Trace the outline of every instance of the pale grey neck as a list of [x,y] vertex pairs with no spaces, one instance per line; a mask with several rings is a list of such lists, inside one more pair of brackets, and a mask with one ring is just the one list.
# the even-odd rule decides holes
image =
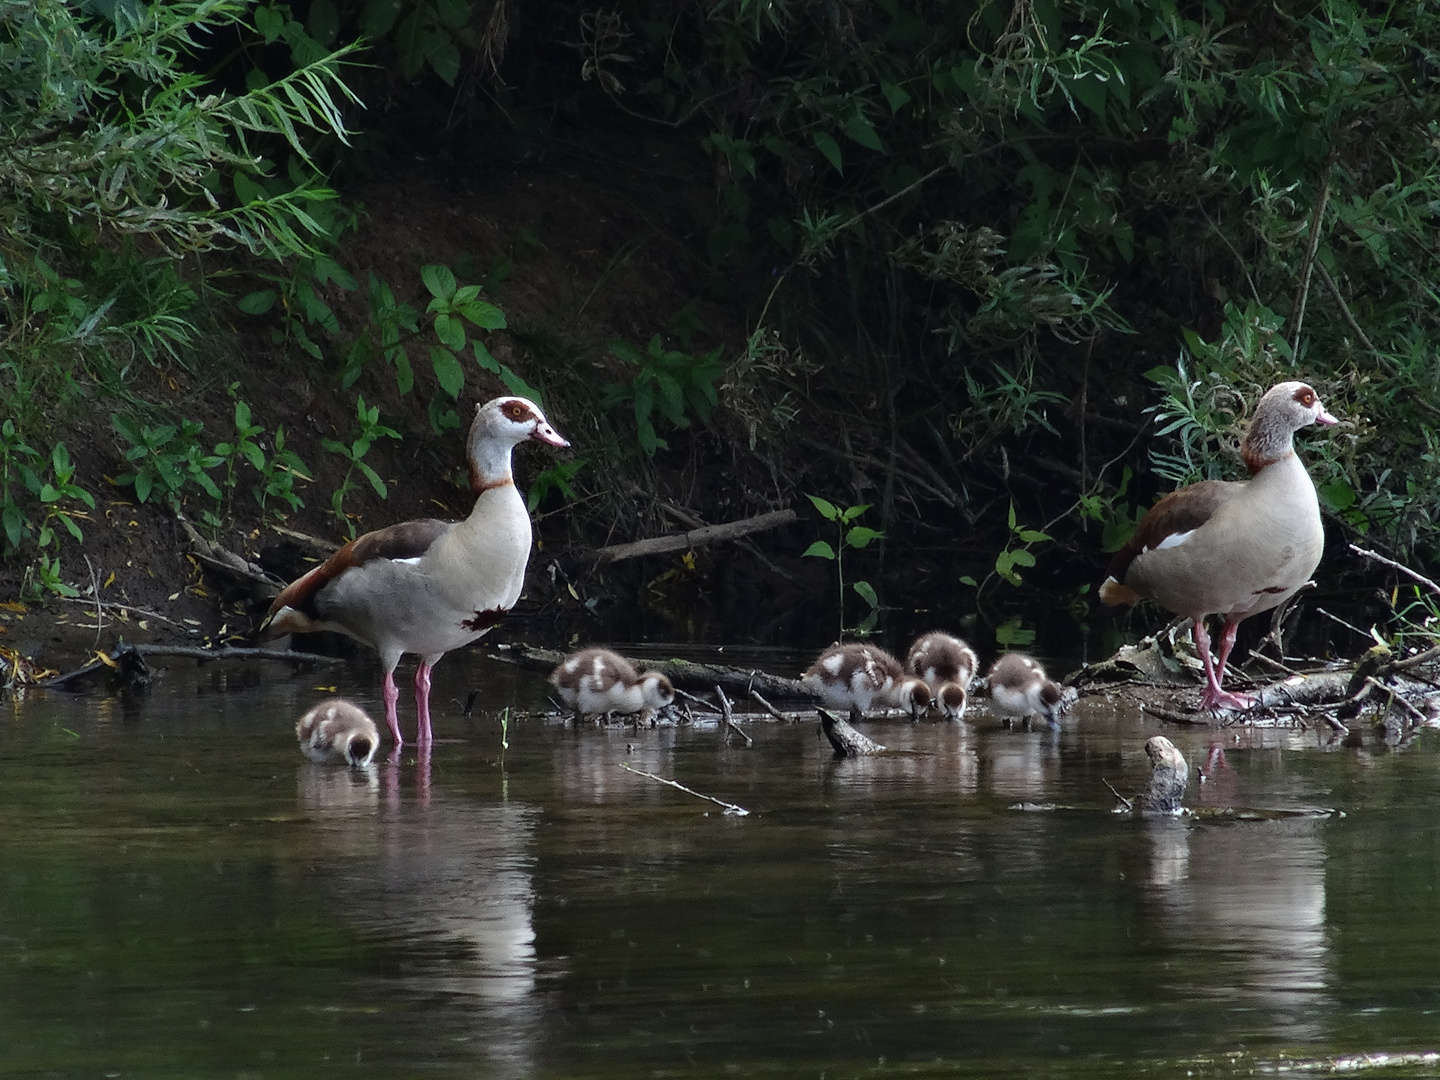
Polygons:
[[470,448],[472,471],[472,481],[478,481],[481,489],[513,481],[511,461],[513,446],[508,442],[477,438],[472,440]]
[[1242,442],[1241,455],[1248,469],[1254,474],[1264,468],[1293,454],[1293,429],[1278,415],[1261,413],[1255,417]]

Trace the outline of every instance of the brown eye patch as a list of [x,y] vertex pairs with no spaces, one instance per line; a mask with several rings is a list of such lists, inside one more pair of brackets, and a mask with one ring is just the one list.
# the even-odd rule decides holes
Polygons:
[[1312,389],[1305,387],[1296,392],[1295,397],[1296,401],[1303,406],[1308,407],[1312,406],[1316,400],[1316,395]]
[[509,417],[514,420],[521,420],[526,418],[528,411],[523,405],[518,402],[512,402],[506,408],[506,412]]

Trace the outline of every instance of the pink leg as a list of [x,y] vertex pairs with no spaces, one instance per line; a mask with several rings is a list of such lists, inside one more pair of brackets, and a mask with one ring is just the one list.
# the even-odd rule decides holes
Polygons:
[[386,720],[393,740],[395,753],[404,745],[397,714],[398,692],[394,681],[393,669],[385,672],[382,685],[386,711]]
[[1222,683],[1225,676],[1228,658],[1234,646],[1238,628],[1238,623],[1227,620],[1223,627],[1221,644],[1217,661],[1218,677]]
[[415,678],[416,701],[419,720],[418,741],[420,745],[428,747],[432,741],[431,719],[429,709],[429,700],[431,684],[431,665],[421,659],[418,665]]
[[[1203,617],[1195,619],[1193,630],[1195,643],[1205,669],[1207,684],[1201,698],[1201,707],[1209,709],[1220,708],[1234,710],[1247,710],[1255,704],[1252,698],[1224,691],[1210,649],[1210,638],[1204,627]],[[1233,645],[1234,627],[1227,623],[1222,643],[1223,649],[1221,667],[1223,673],[1224,658],[1228,657],[1229,647]]]

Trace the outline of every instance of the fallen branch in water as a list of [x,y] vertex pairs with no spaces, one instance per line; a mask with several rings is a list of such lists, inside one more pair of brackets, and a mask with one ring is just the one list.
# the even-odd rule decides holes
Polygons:
[[[774,675],[758,670],[677,660],[645,660],[642,667],[665,675],[676,687],[694,692],[712,690],[717,684],[736,697],[748,696],[753,690],[760,690],[767,698],[810,703],[817,697],[797,680]],[[568,654],[555,650],[532,647],[521,643],[515,643],[486,653],[492,658],[530,669],[548,671],[559,665]]]
[[835,715],[828,710],[822,708],[817,710],[821,721],[821,729],[832,746],[836,758],[849,758],[874,755],[885,752],[886,747],[875,742],[859,732],[847,721]]
[[642,556],[689,550],[712,543],[735,539],[757,532],[774,529],[798,520],[798,514],[792,509],[785,509],[717,525],[699,527],[685,532],[604,547],[592,552],[590,556],[598,566]]
[[74,680],[102,670],[121,671],[124,664],[138,662],[143,669],[146,657],[177,657],[194,659],[202,663],[220,660],[281,660],[312,663],[344,663],[345,658],[286,650],[228,647],[209,649],[197,647],[154,645],[125,645],[119,646],[108,654],[97,654],[95,659],[77,669],[41,681],[37,685],[47,688],[61,687]]
[[646,777],[690,795],[710,802],[722,807],[727,815],[740,816],[748,816],[750,812],[742,807],[696,791],[674,781],[646,771],[634,768],[625,763],[617,763],[619,767],[638,775]]
[[731,705],[722,688],[718,685],[713,688],[720,704],[723,724],[730,730],[740,735],[744,740],[747,748],[753,747],[753,739],[734,722]]

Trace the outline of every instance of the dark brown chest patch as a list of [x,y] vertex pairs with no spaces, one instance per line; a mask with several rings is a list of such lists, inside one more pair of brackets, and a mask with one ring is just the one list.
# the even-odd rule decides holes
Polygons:
[[472,632],[477,632],[489,629],[497,624],[507,613],[507,609],[497,608],[495,609],[477,610],[473,618],[462,620],[461,627]]

